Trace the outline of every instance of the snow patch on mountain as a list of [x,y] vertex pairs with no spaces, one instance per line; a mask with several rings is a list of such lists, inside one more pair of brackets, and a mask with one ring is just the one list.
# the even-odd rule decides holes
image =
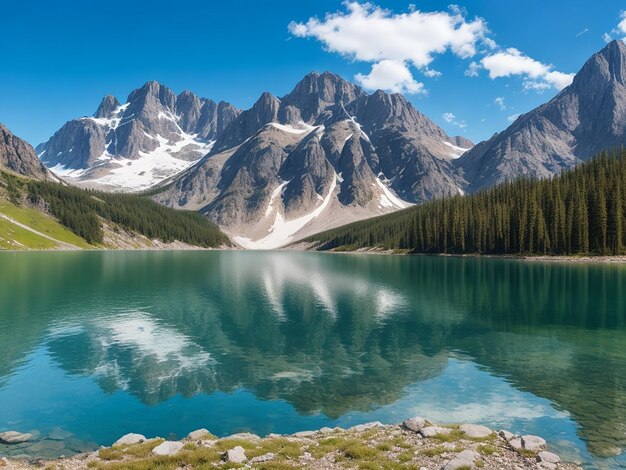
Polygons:
[[277,210],[273,224],[270,230],[270,234],[258,240],[252,240],[248,238],[237,236],[233,237],[234,241],[243,247],[247,249],[266,250],[279,248],[293,241],[294,235],[320,215],[324,211],[331,201],[337,185],[338,178],[335,174],[328,194],[317,208],[308,214],[292,220],[285,220],[282,213]]
[[444,145],[445,145],[451,148],[450,158],[455,159],[456,159],[460,158],[463,154],[469,150],[471,149],[467,148],[463,148],[446,141],[443,141]]
[[376,182],[382,191],[380,198],[380,203],[381,207],[388,207],[393,208],[404,209],[410,207],[412,204],[403,200],[398,197],[378,178],[376,178]]
[[[99,178],[84,180],[96,184],[136,191],[144,190],[156,184],[164,179],[179,173],[198,162],[203,155],[209,152],[214,141],[203,143],[196,140],[196,135],[187,134],[181,131],[181,139],[171,145],[168,140],[157,134],[156,138],[159,142],[159,147],[151,152],[139,152],[140,159],[114,158],[106,152],[98,159],[118,166],[110,170],[109,174]],[[198,159],[190,161],[176,158],[175,155],[190,146],[198,155]],[[77,177],[81,175],[71,174],[67,176]]]

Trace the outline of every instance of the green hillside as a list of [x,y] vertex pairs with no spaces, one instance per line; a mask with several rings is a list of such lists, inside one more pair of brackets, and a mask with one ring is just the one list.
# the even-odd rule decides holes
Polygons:
[[[215,224],[196,212],[179,211],[159,205],[145,196],[90,191],[51,182],[26,179],[0,170],[0,214],[6,216],[1,218],[0,247],[5,249],[30,248],[47,249],[66,244],[81,248],[103,247],[105,231],[104,223],[113,228],[143,235],[147,240],[158,240],[165,243],[177,241],[200,247],[218,247],[229,243],[228,239]],[[32,230],[25,229],[17,224],[23,224]]]
[[625,253],[626,239],[625,229],[626,185],[626,150],[611,155],[603,154],[552,179],[536,180],[521,179],[467,196],[456,196],[430,202],[391,214],[347,225],[306,238],[304,242],[315,242],[318,250],[353,250],[361,248],[374,248],[404,250],[415,253],[546,254],[554,255],[573,254],[617,255]]

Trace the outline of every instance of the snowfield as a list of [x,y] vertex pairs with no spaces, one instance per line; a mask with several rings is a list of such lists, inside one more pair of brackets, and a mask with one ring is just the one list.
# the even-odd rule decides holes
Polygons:
[[[329,204],[337,186],[337,175],[335,174],[328,194],[317,208],[308,214],[292,220],[285,220],[283,215],[278,209],[276,212],[274,222],[270,230],[270,234],[258,240],[252,240],[246,237],[236,236],[232,237],[235,242],[247,249],[267,250],[279,248],[287,244],[292,241],[295,234],[321,214]],[[274,210],[272,203],[286,183],[282,183],[273,193],[266,215],[270,215]]]

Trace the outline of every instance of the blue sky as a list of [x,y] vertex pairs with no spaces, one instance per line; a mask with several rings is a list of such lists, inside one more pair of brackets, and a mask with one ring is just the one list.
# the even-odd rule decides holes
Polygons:
[[[360,18],[348,4],[336,0],[298,1],[259,0],[199,1],[157,1],[109,0],[105,2],[24,0],[4,3],[0,26],[0,121],[34,145],[46,140],[68,119],[94,113],[103,94],[112,93],[123,102],[128,94],[148,80],[158,80],[177,92],[187,89],[208,98],[225,100],[247,109],[264,90],[280,96],[288,92],[307,72],[328,70],[371,86],[388,85],[390,76],[409,74],[407,79],[394,85],[407,92],[413,104],[451,134],[462,134],[477,142],[510,125],[509,117],[527,111],[553,97],[569,74],[577,71],[589,56],[604,46],[606,34],[614,38],[626,36],[622,11],[626,6],[618,0],[602,0],[592,5],[583,0],[475,1],[456,2],[460,9],[450,8],[450,2],[431,0],[415,1],[373,0],[370,7],[361,6]],[[397,20],[432,27],[430,13],[440,13],[439,19],[452,19],[450,38],[427,34],[420,39],[403,33]],[[375,17],[382,18],[390,34],[372,26],[372,33],[355,37],[354,25],[365,24],[368,31]],[[327,12],[341,25],[338,36],[328,32]],[[465,43],[454,28],[468,27],[473,34]],[[429,52],[430,40],[442,43],[443,52]],[[467,76],[471,62],[476,62],[475,76]],[[307,23],[311,17],[318,17],[319,23]],[[378,63],[380,73],[370,74]],[[424,48],[426,56],[413,53]],[[491,62],[480,62],[491,55]]]

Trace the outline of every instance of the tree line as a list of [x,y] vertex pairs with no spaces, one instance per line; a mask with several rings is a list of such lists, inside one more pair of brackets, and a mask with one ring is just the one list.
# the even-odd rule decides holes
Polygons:
[[102,219],[112,222],[116,226],[139,233],[150,239],[156,239],[166,243],[176,241],[204,247],[215,247],[229,243],[228,239],[215,224],[197,212],[175,210],[161,205],[144,196],[128,194],[118,194],[87,190],[45,181],[28,181],[28,198],[32,204],[39,205],[43,202],[49,212],[65,226],[91,244],[103,243]]
[[543,254],[555,255],[574,254],[617,255],[625,254],[626,240],[626,150],[610,153],[602,153],[592,160],[549,179],[535,180],[524,178],[496,186],[468,196],[455,196],[432,201],[391,214],[350,224],[309,237],[305,241],[318,243],[319,250],[339,249],[346,250],[370,247],[406,250],[417,253]]

